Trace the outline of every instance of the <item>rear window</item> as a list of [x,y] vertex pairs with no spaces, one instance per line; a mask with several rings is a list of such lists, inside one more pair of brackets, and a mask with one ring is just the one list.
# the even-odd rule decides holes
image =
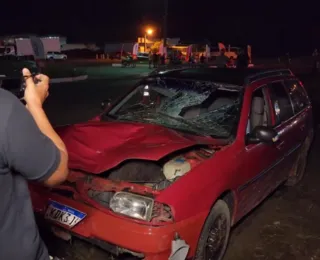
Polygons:
[[306,92],[302,85],[296,80],[287,80],[289,81],[285,81],[285,86],[289,94],[292,104],[293,108],[295,113],[299,113],[301,111],[309,105],[309,100]]

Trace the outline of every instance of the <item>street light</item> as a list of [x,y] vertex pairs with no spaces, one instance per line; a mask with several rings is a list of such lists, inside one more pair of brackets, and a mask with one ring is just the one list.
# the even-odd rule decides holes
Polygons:
[[150,28],[145,31],[144,40],[144,50],[146,53],[147,45],[146,43],[147,35],[152,35],[153,33],[153,29]]

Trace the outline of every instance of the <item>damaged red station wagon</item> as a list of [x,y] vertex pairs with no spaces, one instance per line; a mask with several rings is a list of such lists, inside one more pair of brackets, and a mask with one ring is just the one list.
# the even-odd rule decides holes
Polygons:
[[129,93],[107,108],[102,115],[89,122],[56,129],[68,147],[70,176],[62,186],[50,189],[32,183],[30,187],[35,212],[48,221],[54,232],[66,240],[76,236],[100,247],[115,255],[129,254],[138,259],[156,260],[177,259],[220,260],[226,251],[230,228],[255,207],[282,183],[292,186],[299,182],[304,174],[308,152],[313,136],[313,129],[311,105],[306,92],[300,81],[289,70],[243,69],[194,68],[163,71],[145,78]]

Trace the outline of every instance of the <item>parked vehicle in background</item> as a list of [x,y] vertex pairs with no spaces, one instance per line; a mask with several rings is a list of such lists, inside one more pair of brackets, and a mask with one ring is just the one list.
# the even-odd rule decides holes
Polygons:
[[8,36],[3,39],[1,43],[0,50],[0,56],[15,56],[21,59],[25,59],[28,57],[34,57],[34,59],[46,59],[46,53],[55,51],[56,52],[60,52],[61,48],[60,41],[60,37],[41,37],[30,35],[28,36],[24,35],[18,36],[20,35],[14,35],[12,36]]
[[117,52],[109,53],[109,58],[112,59],[121,59],[121,53],[122,55],[123,56],[125,57],[132,54],[129,52],[122,52],[122,53],[119,51]]
[[298,183],[304,175],[308,152],[313,137],[312,106],[302,83],[287,69],[270,70],[264,69],[226,69],[199,68],[189,69],[164,70],[144,79],[126,95],[113,104],[108,106],[102,115],[88,122],[56,129],[68,148],[70,173],[67,181],[59,187],[48,189],[36,183],[29,184],[35,212],[47,221],[45,226],[53,228],[55,234],[67,240],[75,235],[116,255],[124,253],[133,255],[137,259],[156,260],[167,260],[172,253],[176,253],[172,243],[185,241],[189,246],[188,259],[205,260],[221,260],[226,250],[231,227],[258,205],[282,183],[292,186]]
[[149,60],[149,53],[143,52],[139,52],[137,56],[138,63],[139,62],[146,62],[146,64]]
[[47,52],[46,58],[50,60],[65,60],[67,59],[67,55],[60,52]]
[[33,49],[31,40],[28,38],[15,38],[17,39],[13,39],[9,42],[4,45],[0,46],[0,56],[34,56],[34,49]]
[[56,52],[60,53],[61,52],[61,48],[60,37],[54,37],[48,36],[50,37],[41,37],[41,41],[43,45],[44,51],[45,53],[52,52]]

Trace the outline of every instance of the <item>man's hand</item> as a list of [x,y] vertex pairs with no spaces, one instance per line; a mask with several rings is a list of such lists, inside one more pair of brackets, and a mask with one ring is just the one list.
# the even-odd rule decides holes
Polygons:
[[36,76],[38,82],[36,85],[35,83],[32,76],[31,72],[26,68],[22,69],[22,73],[26,83],[26,87],[24,96],[24,100],[25,100],[28,107],[32,106],[41,107],[46,98],[48,97],[49,93],[48,88],[49,90],[49,79],[46,75],[40,74]]

